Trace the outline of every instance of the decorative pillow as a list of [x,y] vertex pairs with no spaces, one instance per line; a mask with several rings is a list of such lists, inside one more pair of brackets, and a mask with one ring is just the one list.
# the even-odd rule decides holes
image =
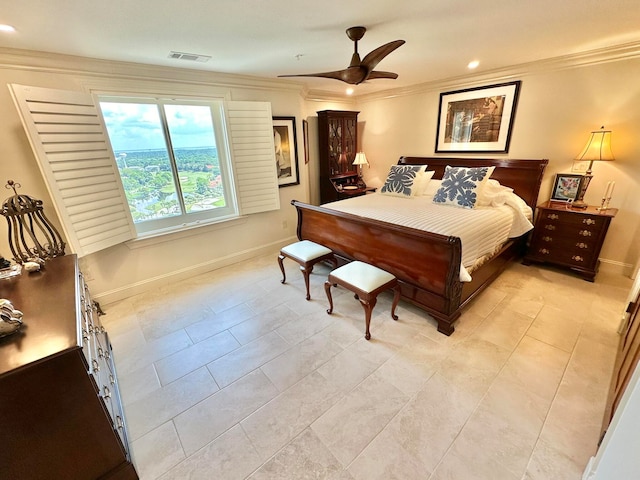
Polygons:
[[381,193],[387,195],[405,197],[410,197],[416,193],[420,183],[419,174],[423,172],[427,165],[419,166],[397,165],[392,165],[387,178],[381,189]]
[[434,196],[441,186],[442,182],[442,180],[438,179],[431,179],[427,185],[423,193],[424,196]]
[[447,166],[444,173],[441,186],[434,196],[433,202],[439,204],[450,205],[465,208],[474,208],[478,198],[485,184],[495,167],[478,167],[468,168]]
[[513,189],[501,185],[497,180],[489,179],[484,186],[477,199],[476,206],[497,206],[504,205],[507,201],[509,194],[513,192]]

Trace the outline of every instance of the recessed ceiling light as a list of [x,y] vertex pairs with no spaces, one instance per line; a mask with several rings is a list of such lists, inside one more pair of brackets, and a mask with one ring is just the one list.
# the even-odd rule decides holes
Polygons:
[[4,24],[0,24],[0,32],[15,32],[15,28],[12,26]]
[[474,61],[469,62],[467,66],[470,69],[474,69],[478,67],[480,62],[478,60],[474,60]]
[[354,89],[351,87],[350,87],[346,89],[346,94],[348,95],[352,95],[354,93]]

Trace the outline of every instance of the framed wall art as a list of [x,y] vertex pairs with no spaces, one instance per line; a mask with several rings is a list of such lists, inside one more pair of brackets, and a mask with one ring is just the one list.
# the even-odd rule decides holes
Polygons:
[[555,180],[551,196],[551,201],[568,202],[573,202],[576,198],[579,192],[583,176],[575,174],[557,174]]
[[273,117],[273,127],[276,163],[279,187],[283,187],[300,184],[298,164],[295,117]]
[[435,152],[476,153],[507,153],[509,146],[521,81],[455,91],[440,94],[436,144]]

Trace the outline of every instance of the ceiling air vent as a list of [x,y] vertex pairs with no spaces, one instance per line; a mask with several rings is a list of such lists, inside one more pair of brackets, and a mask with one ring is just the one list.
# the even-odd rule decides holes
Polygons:
[[171,51],[168,57],[174,59],[192,61],[202,62],[206,62],[211,59],[211,56],[180,52]]

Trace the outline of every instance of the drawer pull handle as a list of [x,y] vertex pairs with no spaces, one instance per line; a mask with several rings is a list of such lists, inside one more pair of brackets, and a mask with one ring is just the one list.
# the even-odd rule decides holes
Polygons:
[[116,426],[118,429],[122,429],[124,426],[124,424],[122,419],[118,414],[116,417]]
[[553,240],[553,238],[548,236],[543,236],[542,239],[543,241],[548,242],[552,242]]
[[100,346],[98,349],[98,355],[100,358],[104,358],[104,352],[102,348]]
[[592,232],[588,230],[580,230],[579,233],[579,235],[586,237],[588,237],[592,236]]
[[556,229],[556,226],[547,224],[544,228],[548,230],[552,231]]
[[559,215],[558,215],[554,213],[550,213],[552,214],[548,214],[547,217],[548,219],[555,220],[559,219]]
[[540,249],[539,248],[539,253],[546,255],[550,253],[550,251],[548,249],[544,248]]
[[111,393],[110,389],[106,386],[103,387],[104,393],[104,398],[109,398],[111,397]]
[[110,374],[109,376],[109,380],[111,384],[111,385],[115,385],[115,378],[114,376]]
[[572,259],[573,260],[577,262],[584,262],[584,258],[580,256],[576,255],[575,255],[571,257]]
[[100,371],[100,368],[98,363],[96,359],[92,360],[92,364],[93,372],[96,373]]
[[592,225],[596,223],[596,221],[590,218],[586,218],[588,219],[583,219],[583,223],[587,225]]
[[577,244],[576,242],[576,247],[577,247],[581,249],[585,249],[589,248],[589,245],[585,243],[579,242]]

